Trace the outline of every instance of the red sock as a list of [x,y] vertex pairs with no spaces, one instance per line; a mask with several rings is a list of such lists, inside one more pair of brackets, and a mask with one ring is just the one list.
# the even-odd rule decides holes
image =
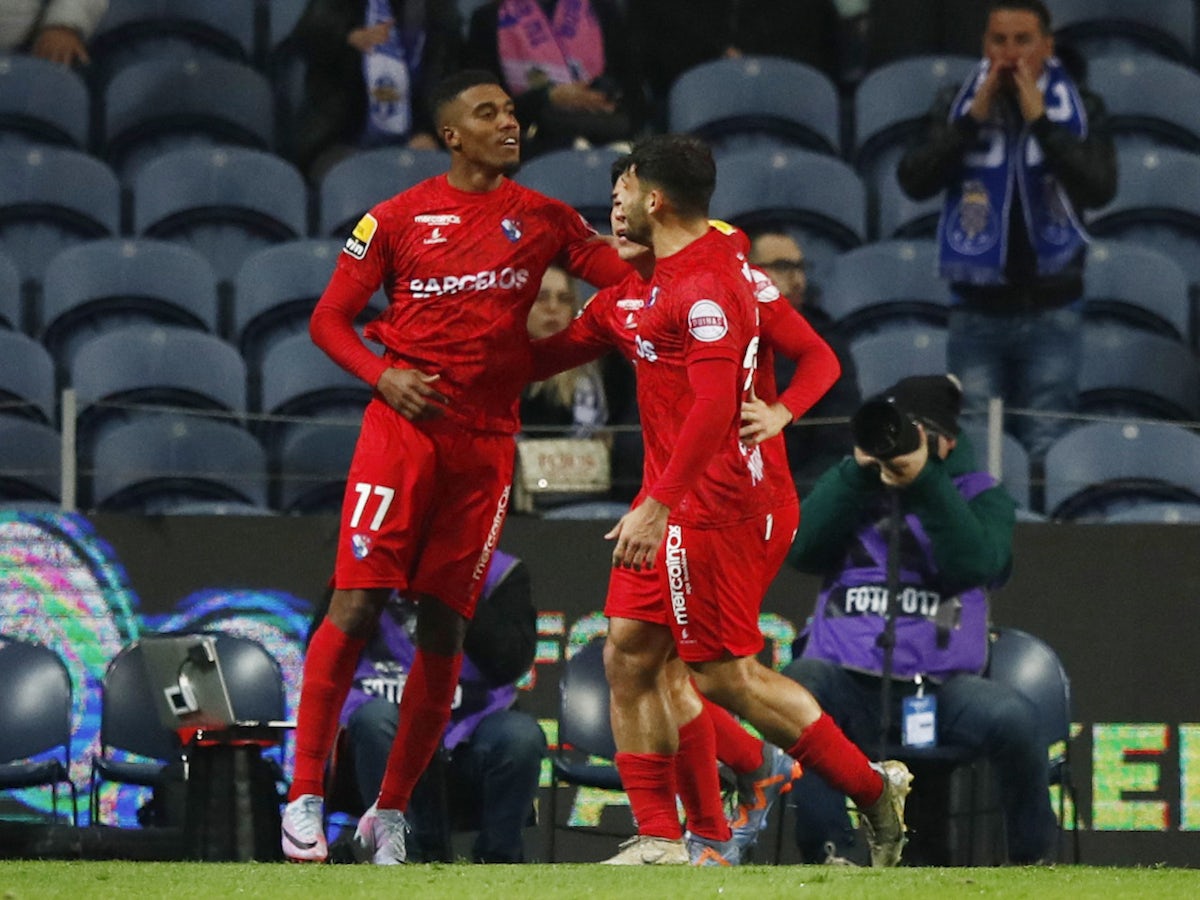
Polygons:
[[738,774],[746,774],[759,768],[764,760],[764,745],[761,739],[753,735],[737,721],[735,717],[724,708],[701,696],[706,713],[713,723],[716,741],[716,757]]
[[433,757],[450,717],[450,709],[457,685],[462,659],[462,653],[449,657],[428,652],[418,647],[401,696],[398,728],[389,755],[378,799],[379,808],[407,810],[413,788]]
[[883,789],[882,776],[870,766],[869,760],[858,747],[849,740],[829,715],[823,713],[818,719],[804,730],[795,744],[787,752],[801,763],[804,768],[818,773],[829,785],[851,798],[859,809],[870,805],[879,799]]
[[699,836],[718,841],[728,841],[732,835],[725,817],[716,760],[717,741],[711,717],[703,710],[693,720],[679,728],[679,748],[675,758],[677,788],[684,807],[688,829]]
[[629,800],[631,810],[640,835],[661,837],[674,840],[683,837],[676,806],[675,757],[658,754],[643,754],[618,752],[614,760]]
[[326,617],[317,628],[306,652],[295,736],[295,759],[293,777],[288,796],[290,802],[304,794],[324,795],[324,771],[338,728],[340,711],[351,686],[358,659],[367,641],[350,637]]

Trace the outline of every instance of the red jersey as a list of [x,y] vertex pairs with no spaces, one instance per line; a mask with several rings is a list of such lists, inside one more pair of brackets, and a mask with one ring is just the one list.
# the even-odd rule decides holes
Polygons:
[[443,175],[426,180],[374,207],[357,225],[338,258],[338,268],[371,291],[384,284],[390,304],[365,330],[365,337],[383,344],[390,362],[440,375],[437,390],[449,397],[448,415],[468,428],[513,433],[519,430],[518,398],[531,373],[526,321],[545,269],[553,262],[593,284],[612,284],[630,271],[607,243],[594,240],[596,233],[571,207],[507,179],[496,190],[480,193],[457,190]]

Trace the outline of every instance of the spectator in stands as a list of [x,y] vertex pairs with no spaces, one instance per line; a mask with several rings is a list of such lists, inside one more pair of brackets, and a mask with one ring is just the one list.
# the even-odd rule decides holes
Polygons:
[[[1010,687],[982,677],[988,654],[988,590],[1008,577],[1015,519],[1013,499],[990,475],[978,470],[969,441],[959,433],[960,387],[951,376],[933,375],[906,377],[881,395],[910,426],[913,443],[892,453],[876,447],[868,429],[856,429],[855,454],[828,470],[802,502],[803,516],[787,560],[797,568],[824,577],[813,613],[784,674],[806,686],[852,741],[869,753],[878,750],[882,707],[883,642],[892,499],[899,503],[901,603],[897,605],[889,721],[925,742],[967,748],[992,760],[999,778],[1011,862],[1027,864],[1051,858],[1057,828],[1049,799],[1047,751],[1033,704]],[[839,862],[859,855],[843,797],[809,771],[794,786],[798,844],[805,862]],[[912,697],[933,698],[933,712],[906,718],[900,709]]]
[[[595,362],[555,374],[544,381],[530,383],[522,394],[520,410],[523,428],[536,427],[530,436],[557,436],[590,437],[606,424],[608,417],[606,395],[599,364]],[[548,337],[566,328],[579,310],[579,297],[576,285],[563,269],[553,266],[546,271],[528,318],[528,331],[532,340]],[[540,426],[556,427],[562,430],[556,435],[540,435],[536,429]]]
[[951,283],[953,302],[949,323],[948,366],[962,378],[969,409],[980,413],[989,397],[1001,397],[1011,406],[1050,415],[1021,416],[1011,427],[1036,464],[1063,428],[1063,420],[1052,415],[1069,413],[1076,408],[1082,349],[1081,303],[1086,240],[1080,216],[1082,209],[1104,205],[1115,195],[1117,177],[1115,154],[1101,99],[1077,86],[1055,56],[1049,13],[1041,0],[996,0],[990,10],[979,68],[956,93],[941,92],[930,111],[926,132],[908,148],[898,167],[899,184],[908,195],[919,200],[946,191],[940,227],[939,270]]
[[629,4],[630,25],[638,43],[636,53],[642,64],[658,128],[666,128],[666,101],[672,83],[683,72],[702,63],[728,56],[751,55],[776,55],[806,63],[836,77],[837,65],[839,16],[832,0],[653,0],[638,0]]
[[427,99],[428,88],[457,67],[461,50],[461,21],[455,0],[310,0],[294,31],[306,64],[305,103],[299,121],[295,162],[315,180],[336,161],[362,148],[392,144],[420,149],[438,149]]
[[[854,361],[835,321],[809,297],[804,254],[796,240],[786,232],[770,230],[756,234],[751,243],[750,261],[767,272],[782,294],[806,319],[835,352],[841,364],[841,375],[830,390],[809,410],[798,425],[783,431],[793,476],[802,492],[808,488],[820,473],[845,455],[851,446],[847,423],[817,422],[810,424],[810,420],[849,418],[859,406],[860,398]],[[781,354],[775,354],[776,382],[782,385],[790,384],[796,364]]]
[[500,73],[505,87],[517,104],[516,115],[524,128],[523,157],[579,144],[602,145],[630,140],[639,128],[643,108],[639,78],[629,51],[626,20],[615,0],[493,0],[478,8],[471,17],[463,65]]
[[[455,817],[478,821],[479,832],[471,855],[476,863],[518,863],[524,861],[522,831],[533,807],[545,750],[545,738],[535,718],[512,707],[518,694],[514,684],[532,665],[537,645],[536,616],[528,570],[523,562],[498,550],[493,555],[476,615],[467,630],[459,693],[441,745],[446,767],[447,810],[452,822],[443,822],[439,786],[426,776],[414,794],[408,817],[411,827],[409,861],[434,859]],[[370,806],[378,794],[386,762],[398,724],[399,701],[414,654],[415,606],[395,596],[386,606],[377,633],[361,654],[352,687],[341,713],[362,807]]]
[[90,62],[86,45],[108,7],[108,0],[8,0],[0,5],[0,52],[25,52],[65,66],[82,65]]

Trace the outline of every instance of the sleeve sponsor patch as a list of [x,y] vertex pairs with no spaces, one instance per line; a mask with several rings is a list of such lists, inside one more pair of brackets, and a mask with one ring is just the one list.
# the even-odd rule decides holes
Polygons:
[[360,260],[364,258],[378,227],[378,221],[369,213],[364,215],[355,227],[351,235],[347,239],[343,251],[355,258]]
[[693,303],[688,314],[688,325],[690,334],[696,339],[703,342],[714,342],[724,337],[728,332],[728,323],[722,308],[714,301],[706,298]]

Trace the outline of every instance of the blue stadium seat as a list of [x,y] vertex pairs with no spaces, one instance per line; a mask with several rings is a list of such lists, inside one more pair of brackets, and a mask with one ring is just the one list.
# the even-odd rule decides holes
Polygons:
[[946,354],[946,333],[944,328],[903,325],[893,327],[860,337],[850,343],[850,348],[858,373],[860,394],[864,399],[876,395],[902,378],[912,375],[943,374],[947,371]]
[[446,172],[449,166],[449,155],[439,150],[414,150],[398,148],[378,148],[360,152],[338,162],[325,173],[319,188],[318,236],[345,238],[364,213],[379,203],[427,178]]
[[278,508],[284,513],[301,513],[336,512],[340,510],[345,490],[346,476],[358,436],[358,425],[341,425],[313,423],[293,425],[283,441],[278,454]]
[[0,56],[0,146],[49,143],[62,145],[80,150],[86,150],[90,139],[90,98],[87,85],[82,76],[72,69],[31,55],[14,54]]
[[854,108],[854,165],[868,183],[875,183],[883,172],[894,170],[908,140],[924,126],[926,115],[938,91],[947,86],[962,84],[978,62],[977,58],[949,55],[912,57],[888,63],[868,73],[855,89]]
[[42,423],[0,415],[0,504],[33,502],[58,503],[61,498],[61,436],[52,426]]
[[895,169],[891,168],[878,174],[878,179],[869,186],[872,200],[872,234],[881,240],[896,238],[911,239],[931,239],[936,237],[939,220],[944,200],[944,193],[940,192],[929,198],[919,201],[910,199],[901,189]]
[[107,9],[89,43],[96,78],[102,83],[129,63],[148,58],[185,58],[199,56],[216,56],[247,62],[254,62],[257,4],[244,0],[109,0]]
[[62,374],[68,371],[76,349],[90,338],[120,325],[138,323],[178,325],[213,333],[218,331],[218,300],[216,276],[206,259],[183,245],[154,240],[105,239],[78,245],[56,255],[45,277],[40,314],[42,342],[55,357]]
[[1193,67],[1150,54],[1097,58],[1088,63],[1088,84],[1104,101],[1108,114],[1108,126],[1118,147],[1146,149],[1157,146],[1173,147],[1191,152],[1200,151],[1200,105],[1194,101],[1200,94],[1200,74]]
[[1132,3],[1127,0],[1046,0],[1056,39],[1075,48],[1087,59],[1130,52],[1153,52],[1184,63],[1191,63],[1195,52],[1196,13],[1193,0],[1156,0],[1149,2]]
[[0,253],[0,328],[5,329],[22,330],[24,316],[20,274],[12,260],[6,254]]
[[1142,502],[1200,503],[1200,436],[1178,425],[1103,422],[1083,425],[1072,430],[1052,444],[1045,456],[1045,511],[1050,516],[1063,519],[1099,519]]
[[1102,326],[1085,326],[1083,362],[1079,377],[1079,411],[1096,414],[1144,416],[1188,421],[1200,418],[1200,362],[1187,344],[1175,338],[1138,330]]
[[1111,523],[1160,523],[1165,524],[1188,523],[1200,523],[1200,502],[1194,503],[1162,501],[1145,501],[1136,503],[1105,515],[1103,521]]
[[711,201],[712,214],[750,231],[765,228],[783,228],[797,238],[805,250],[813,282],[820,285],[826,280],[834,255],[864,243],[866,236],[866,209],[864,185],[852,168],[845,162],[823,154],[796,149],[766,149],[762,150],[742,150],[719,156],[717,186]]
[[55,420],[56,397],[54,364],[51,356],[40,343],[20,332],[0,330],[0,416],[9,417],[17,416],[52,424]]
[[676,78],[668,94],[668,130],[692,133],[703,137],[715,147],[732,150],[745,146],[748,141],[796,147],[837,156],[841,149],[838,91],[830,78],[816,68],[794,60],[762,56],[745,56],[708,61],[685,71]]
[[1111,203],[1093,213],[1089,222],[1089,230],[1098,237],[1125,240],[1150,246],[1170,256],[1182,265],[1191,284],[1200,284],[1200,155],[1164,148],[1160,149],[1120,151],[1118,155],[1119,182],[1116,196]]
[[103,155],[126,182],[148,160],[170,150],[182,147],[233,145],[271,151],[275,143],[274,104],[271,86],[266,77],[246,64],[217,58],[157,58],[130,63],[110,80],[104,92],[104,116],[101,146]]
[[287,161],[265,152],[244,148],[227,147],[174,150],[145,163],[132,180],[134,234],[182,242],[205,256],[214,267],[219,280],[232,282],[245,257],[259,248],[304,236],[307,231],[307,187],[299,171]]
[[947,282],[938,275],[936,267],[937,248],[934,242],[893,240],[872,243],[847,251],[834,260],[832,277],[821,297],[821,307],[838,322],[840,331],[849,339],[890,325],[904,322],[943,326],[947,323],[950,298]]
[[522,165],[516,177],[519,183],[570,205],[596,228],[607,234],[610,216],[612,187],[611,166],[622,154],[610,148],[597,148],[586,150],[564,149],[543,154]]
[[[1001,482],[1021,510],[1029,511],[1031,506],[1031,476],[1028,452],[1016,437],[1006,432],[1001,435],[1000,453]],[[962,430],[968,436],[975,451],[977,468],[989,471],[987,437],[985,429],[974,427],[966,427]]]
[[1123,241],[1096,241],[1090,245],[1085,269],[1084,314],[1090,322],[1135,327],[1183,340],[1189,336],[1189,305],[1187,277],[1178,262],[1154,248]]
[[196,502],[246,504],[268,512],[266,453],[255,437],[235,424],[190,417],[166,415],[149,417],[115,426],[99,437],[94,450],[92,506],[103,511],[160,514],[185,509],[194,512]]
[[105,163],[80,151],[57,147],[45,146],[22,149],[0,149],[0,250],[15,263],[24,281],[40,283],[51,254],[79,242],[119,234],[121,205],[120,186],[114,173]]

